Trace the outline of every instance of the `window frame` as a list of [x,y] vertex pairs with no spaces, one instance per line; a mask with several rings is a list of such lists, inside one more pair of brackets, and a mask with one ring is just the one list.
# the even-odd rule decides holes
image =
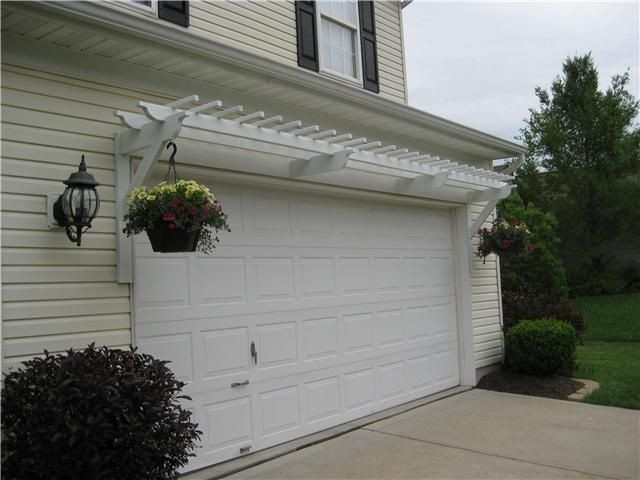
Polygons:
[[149,12],[153,14],[157,17],[158,13],[158,6],[157,4],[158,0],[150,0],[151,4],[151,5],[148,6],[134,1],[135,0],[126,0],[126,3],[136,8]]
[[[352,3],[355,11],[355,24],[351,24],[330,14],[323,12],[320,6],[321,0],[316,2],[316,12],[315,19],[318,48],[317,52],[319,73],[337,78],[354,84],[361,85],[363,81],[362,70],[362,58],[361,47],[359,10],[357,0]],[[335,23],[354,32],[354,43],[355,47],[354,56],[355,62],[354,69],[356,76],[352,77],[330,69],[326,65],[326,61],[324,58],[323,50],[322,19],[323,17],[330,21]]]

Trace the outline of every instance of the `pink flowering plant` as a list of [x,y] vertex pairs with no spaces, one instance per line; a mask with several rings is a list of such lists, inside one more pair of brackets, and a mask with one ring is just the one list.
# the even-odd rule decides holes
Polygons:
[[204,253],[210,253],[220,238],[216,235],[220,231],[230,231],[228,223],[228,217],[223,211],[222,206],[208,188],[192,180],[180,180],[173,184],[161,183],[152,188],[140,187],[133,189],[128,199],[129,212],[123,217],[126,223],[123,232],[129,236],[158,228],[179,229],[189,232],[200,230],[198,250]]
[[508,222],[503,219],[496,219],[491,228],[481,228],[478,232],[479,238],[479,242],[476,254],[477,256],[485,258],[492,253],[499,255],[517,255],[533,247],[529,241],[530,233],[525,223],[514,221]]

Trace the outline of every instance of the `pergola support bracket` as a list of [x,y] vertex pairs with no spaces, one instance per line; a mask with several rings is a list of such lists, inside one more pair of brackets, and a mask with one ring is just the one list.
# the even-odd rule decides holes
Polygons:
[[[184,111],[177,112],[171,108],[167,108],[171,113],[167,115],[161,114],[162,119],[146,121],[138,115],[125,112],[115,112],[125,125],[130,126],[131,130],[117,133],[115,139],[116,194],[117,258],[117,283],[131,283],[133,279],[133,250],[132,239],[126,237],[123,232],[127,201],[128,196],[133,189],[145,183],[151,174],[168,142],[178,136],[182,126],[182,122],[186,115]],[[130,154],[143,149],[142,160],[132,178]],[[154,106],[153,113],[159,112],[160,106]],[[147,111],[143,105],[143,110]]]
[[482,224],[483,224],[494,209],[499,201],[508,197],[511,192],[515,187],[511,184],[500,189],[494,190],[489,190],[470,192],[468,196],[468,204],[486,201],[487,202],[483,209],[473,222],[470,224],[469,233],[469,237],[472,238],[476,235]]

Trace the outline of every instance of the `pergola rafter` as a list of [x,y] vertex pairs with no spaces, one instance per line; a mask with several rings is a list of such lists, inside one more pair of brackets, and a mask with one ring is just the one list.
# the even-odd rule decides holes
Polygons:
[[[256,149],[268,153],[280,148],[291,149],[293,159],[289,163],[289,177],[294,178],[306,177],[340,171],[352,163],[380,174],[396,177],[396,186],[399,193],[424,196],[431,190],[441,188],[451,180],[456,185],[466,185],[469,191],[469,200],[501,198],[512,180],[512,176],[463,165],[425,153],[361,137],[354,139],[351,133],[338,133],[334,130],[320,131],[319,125],[305,125],[299,120],[286,120],[279,115],[266,118],[263,111],[246,112],[242,105],[225,106],[220,99],[186,109],[180,107],[200,101],[197,94],[163,105],[146,102],[137,103],[143,113],[117,111],[116,115],[128,129],[117,134],[115,146],[116,158],[118,227],[120,231],[118,241],[118,282],[131,282],[131,244],[121,232],[127,197],[131,190],[147,181],[167,143],[178,136],[184,127],[197,132],[197,139],[215,143],[215,135],[225,135],[256,144]],[[131,178],[129,155],[142,151],[144,155],[135,175]]]

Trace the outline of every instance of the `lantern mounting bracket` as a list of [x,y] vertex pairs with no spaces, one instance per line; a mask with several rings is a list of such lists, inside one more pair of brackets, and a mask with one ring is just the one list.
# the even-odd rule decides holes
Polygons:
[[55,229],[59,230],[65,228],[58,221],[54,216],[54,206],[59,198],[61,193],[47,193],[47,225],[49,229]]

